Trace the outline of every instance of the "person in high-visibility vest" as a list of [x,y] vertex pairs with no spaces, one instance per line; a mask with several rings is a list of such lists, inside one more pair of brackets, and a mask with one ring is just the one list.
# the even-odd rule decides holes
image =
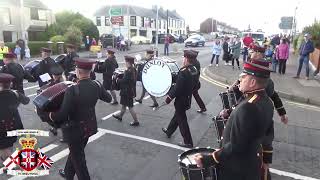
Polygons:
[[8,47],[4,45],[4,41],[0,41],[0,66],[4,66],[3,57],[3,55],[9,52],[9,48]]

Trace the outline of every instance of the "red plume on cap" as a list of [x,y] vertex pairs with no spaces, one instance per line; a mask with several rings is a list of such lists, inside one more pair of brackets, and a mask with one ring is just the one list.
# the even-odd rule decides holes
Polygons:
[[243,73],[258,77],[263,78],[269,78],[271,70],[269,69],[267,64],[259,60],[253,60],[253,61],[245,63],[243,67]]

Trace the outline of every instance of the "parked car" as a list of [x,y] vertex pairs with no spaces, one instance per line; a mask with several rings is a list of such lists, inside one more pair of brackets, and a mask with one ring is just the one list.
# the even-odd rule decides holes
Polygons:
[[[158,34],[158,43],[164,43],[165,38],[167,34]],[[169,35],[170,43],[172,43],[176,42],[174,36],[173,37],[170,33]]]
[[101,45],[102,43],[103,48],[106,48],[110,46],[114,48],[115,48],[117,44],[116,40],[117,40],[116,36],[112,34],[102,34],[100,37]]
[[184,41],[185,45],[185,47],[191,46],[196,47],[202,45],[200,46],[204,46],[205,44],[205,38],[203,36],[199,35],[192,35],[194,36],[190,36],[187,40]]
[[151,42],[151,40],[143,36],[135,36],[131,38],[131,42],[134,44],[150,44]]

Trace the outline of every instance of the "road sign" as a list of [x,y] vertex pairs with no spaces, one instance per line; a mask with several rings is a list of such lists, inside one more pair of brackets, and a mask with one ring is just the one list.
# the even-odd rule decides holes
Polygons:
[[124,24],[124,20],[123,16],[112,16],[111,19],[111,23],[114,25],[118,25],[123,26]]
[[110,8],[109,11],[109,15],[112,16],[122,16],[122,8]]
[[279,24],[279,28],[282,29],[291,29],[293,25],[293,17],[281,17],[281,23]]

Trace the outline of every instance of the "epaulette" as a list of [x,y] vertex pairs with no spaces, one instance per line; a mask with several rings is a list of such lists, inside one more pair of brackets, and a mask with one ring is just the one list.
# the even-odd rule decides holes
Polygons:
[[259,95],[255,94],[248,100],[248,103],[254,103],[259,99]]

